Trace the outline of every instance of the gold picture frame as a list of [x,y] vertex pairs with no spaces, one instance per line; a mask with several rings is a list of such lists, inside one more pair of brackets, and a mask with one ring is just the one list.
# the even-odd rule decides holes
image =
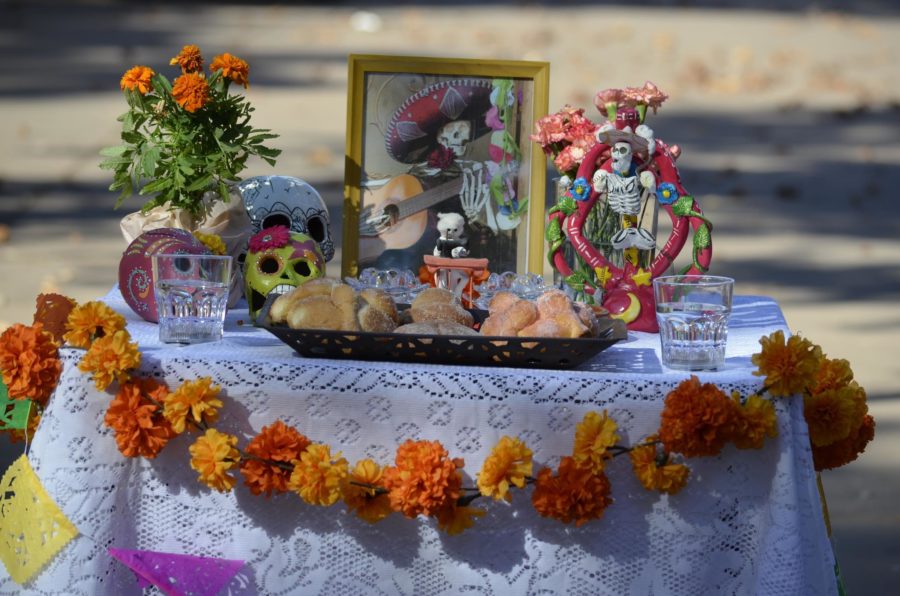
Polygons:
[[437,213],[458,213],[464,216],[468,257],[489,259],[489,271],[542,274],[546,161],[542,150],[528,138],[536,120],[548,112],[549,62],[370,55],[349,55],[349,66],[342,251],[342,276],[357,276],[365,267],[418,271],[425,255],[435,254]]

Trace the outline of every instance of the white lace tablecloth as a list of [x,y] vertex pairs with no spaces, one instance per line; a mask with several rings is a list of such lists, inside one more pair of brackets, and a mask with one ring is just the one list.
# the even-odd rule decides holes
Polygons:
[[[826,534],[800,399],[778,402],[779,435],[759,451],[728,448],[718,457],[690,460],[692,478],[683,492],[671,497],[645,491],[634,479],[627,456],[614,459],[608,470],[614,501],[602,519],[577,528],[537,516],[530,503],[531,490],[515,492],[512,504],[485,503],[488,514],[460,536],[446,536],[429,520],[409,520],[396,513],[374,527],[345,512],[343,505],[326,508],[307,506],[293,493],[268,499],[252,495],[241,483],[228,495],[203,488],[189,464],[190,435],[177,438],[154,460],[123,458],[102,419],[112,395],[99,392],[75,366],[82,353],[65,349],[63,377],[30,449],[30,461],[47,490],[81,533],[24,590],[1,572],[0,594],[140,594],[131,572],[107,555],[107,546],[246,560],[247,564],[229,588],[230,593],[359,595],[364,594],[766,594],[835,594],[832,551]],[[141,347],[144,371],[174,386],[206,374],[223,387],[224,403],[218,429],[241,436],[241,446],[263,426],[281,418],[315,441],[328,443],[352,462],[367,456],[389,465],[398,445],[407,439],[441,440],[452,456],[465,458],[467,474],[475,475],[492,446],[504,435],[520,436],[533,451],[537,466],[552,465],[571,450],[575,425],[588,410],[607,409],[619,424],[623,442],[629,445],[657,429],[664,395],[688,375],[661,368],[657,335],[635,333],[575,371],[420,365],[301,358],[265,331],[237,323],[247,311],[229,313],[223,342],[183,347],[159,344],[155,326],[137,319],[115,290],[104,299],[129,319],[129,330]],[[749,363],[760,336],[786,327],[779,308],[770,298],[738,296],[730,325],[726,369],[698,376],[723,388],[748,393],[761,386]]]

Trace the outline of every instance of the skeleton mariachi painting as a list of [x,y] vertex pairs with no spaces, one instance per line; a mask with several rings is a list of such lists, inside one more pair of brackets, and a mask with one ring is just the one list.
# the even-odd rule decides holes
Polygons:
[[[570,287],[588,297],[596,299],[615,317],[624,320],[631,330],[657,332],[657,327],[651,280],[669,272],[693,229],[691,261],[681,272],[689,274],[706,273],[712,256],[711,223],[704,216],[698,204],[683,186],[675,163],[681,151],[677,145],[670,146],[655,136],[654,131],[644,123],[648,107],[657,108],[666,97],[650,82],[643,88],[610,89],[598,93],[595,103],[609,120],[593,130],[594,137],[584,154],[573,180],[565,179],[565,191],[551,210],[545,235],[549,246],[548,259]],[[656,214],[658,209],[668,214],[672,224],[671,231],[660,248],[657,237]],[[553,117],[546,123],[539,121],[537,137],[546,136]],[[565,255],[567,243],[575,255]]]
[[365,83],[365,116],[362,148],[357,262],[361,268],[420,270],[424,255],[431,255],[439,238],[438,215],[457,214],[466,221],[459,241],[470,257],[487,258],[493,271],[525,270],[523,243],[527,243],[532,148],[527,136],[532,122],[533,81],[526,79],[411,73],[368,73]]

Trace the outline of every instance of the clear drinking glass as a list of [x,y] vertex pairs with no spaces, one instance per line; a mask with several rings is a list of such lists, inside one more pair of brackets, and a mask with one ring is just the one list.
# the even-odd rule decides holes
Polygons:
[[179,254],[157,254],[152,257],[154,288],[158,314],[159,340],[165,343],[196,343],[217,341],[222,338],[229,291],[232,265],[232,256]]
[[683,370],[716,370],[724,365],[729,316],[731,312],[734,280],[726,277],[702,275],[675,275],[656,278],[653,282],[663,364],[669,368]]

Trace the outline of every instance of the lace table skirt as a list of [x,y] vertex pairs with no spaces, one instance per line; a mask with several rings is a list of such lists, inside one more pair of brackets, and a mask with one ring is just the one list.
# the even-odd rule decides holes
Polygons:
[[[240,482],[233,492],[221,495],[199,484],[189,462],[190,435],[177,438],[154,460],[123,458],[102,419],[112,395],[100,392],[76,368],[81,352],[63,349],[64,373],[28,454],[45,488],[81,533],[24,589],[4,575],[0,580],[0,594],[141,594],[131,572],[107,554],[107,546],[246,560],[247,564],[227,589],[232,594],[581,594],[835,594],[834,562],[823,519],[800,400],[780,400],[777,405],[779,436],[757,452],[727,448],[719,457],[689,460],[692,476],[685,490],[672,497],[645,491],[635,480],[627,457],[615,458],[608,468],[614,502],[601,519],[577,528],[538,516],[530,503],[531,489],[515,492],[512,504],[486,503],[487,515],[460,536],[446,536],[429,520],[410,520],[396,514],[373,527],[345,511],[341,504],[326,509],[306,505],[294,494],[254,497]],[[553,466],[571,450],[575,426],[587,411],[606,409],[618,423],[623,444],[630,444],[657,430],[663,397],[686,376],[660,367],[657,336],[635,333],[578,370],[570,372],[303,359],[265,331],[237,324],[247,311],[230,313],[223,342],[186,347],[158,344],[155,326],[136,319],[115,291],[104,299],[125,316],[143,354],[142,371],[174,385],[208,374],[223,388],[224,407],[217,428],[246,439],[279,418],[316,441],[329,444],[352,462],[367,456],[383,464],[391,463],[397,446],[407,439],[440,440],[452,456],[466,459],[465,471],[473,475],[502,435],[518,436],[533,450],[536,466]],[[768,298],[738,297],[730,327],[726,369],[700,378],[747,394],[760,387],[749,361],[760,336],[785,326],[778,306]]]

